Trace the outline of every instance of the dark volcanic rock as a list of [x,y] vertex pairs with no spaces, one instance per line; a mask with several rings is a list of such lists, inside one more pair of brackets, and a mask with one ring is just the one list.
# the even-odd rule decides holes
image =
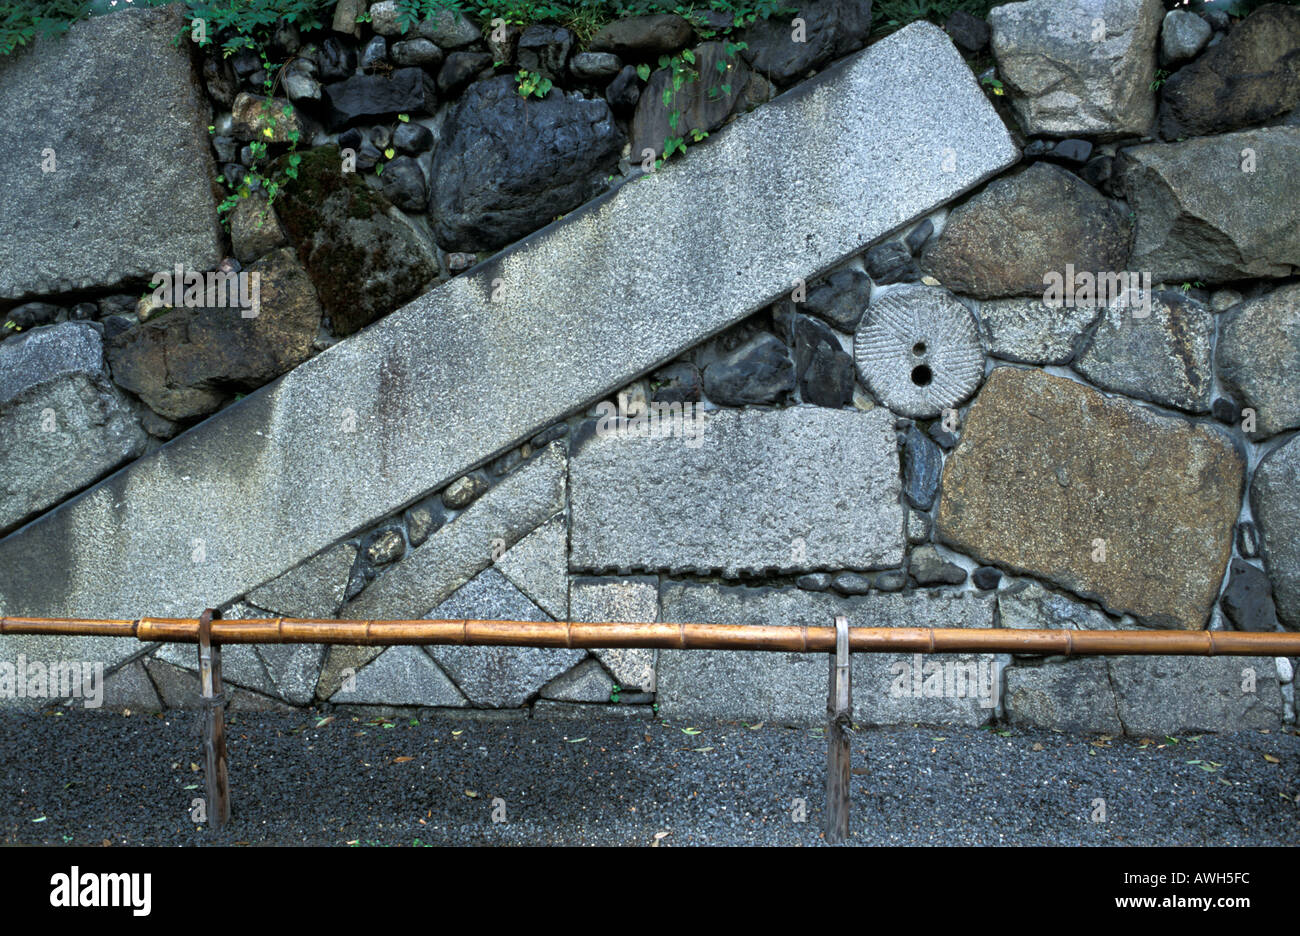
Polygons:
[[393,204],[404,211],[411,212],[423,211],[427,203],[427,192],[424,176],[416,160],[409,156],[399,156],[385,164],[382,179],[382,192]]
[[823,282],[810,290],[803,305],[804,309],[821,317],[838,328],[849,333],[853,332],[867,307],[870,298],[871,282],[869,277],[861,271],[852,268],[834,272]]
[[774,403],[795,388],[794,368],[785,345],[770,333],[760,333],[748,342],[707,366],[703,374],[704,391],[712,401],[726,405]]
[[357,69],[357,53],[355,48],[350,42],[346,42],[335,37],[328,37],[321,45],[318,62],[321,78],[325,81],[342,81],[351,77]]
[[427,127],[416,123],[409,122],[399,124],[393,134],[392,144],[400,153],[415,156],[432,148],[434,143],[432,132]]
[[540,24],[536,24],[525,29],[518,42],[516,52],[519,68],[538,73],[556,80],[563,76],[573,40],[572,32],[562,27]]
[[658,385],[652,394],[652,401],[665,403],[684,402],[699,402],[703,389],[701,373],[695,364],[687,362],[676,362],[665,367],[654,374],[652,380]]
[[389,117],[401,113],[425,115],[432,113],[436,103],[434,82],[422,69],[413,67],[395,70],[391,77],[376,75],[355,75],[345,81],[327,85],[324,90],[329,130],[337,130],[362,119]]
[[623,66],[621,59],[617,56],[609,53],[593,52],[584,52],[573,55],[569,62],[569,68],[572,75],[576,78],[583,81],[592,81],[612,78],[620,72]]
[[1158,118],[1159,133],[1167,140],[1220,133],[1247,127],[1281,115],[1300,104],[1300,8],[1271,4],[1260,8],[1234,27],[1222,41],[1207,50],[1197,60],[1175,72],[1162,87]]
[[492,67],[493,59],[489,53],[455,52],[448,56],[437,76],[438,92],[446,98],[454,97],[483,71]]
[[637,105],[641,92],[639,81],[635,66],[627,64],[607,87],[605,94],[606,100],[614,111],[621,114],[629,112]]
[[1277,631],[1279,625],[1268,576],[1256,567],[1239,559],[1232,559],[1229,581],[1220,601],[1225,614],[1237,630],[1263,632]]
[[624,58],[643,59],[652,59],[661,54],[671,53],[688,45],[693,39],[693,30],[686,20],[675,14],[658,14],[623,19],[607,24],[592,39],[588,47],[594,52],[610,52]]
[[[799,78],[811,69],[819,68],[831,60],[862,48],[866,41],[871,25],[871,0],[810,0],[799,5],[797,14],[790,16],[774,16],[769,19],[757,21],[740,33],[739,38],[748,45],[741,53],[754,69],[774,81],[785,84]],[[804,20],[803,41],[798,41],[792,21],[797,18]]]
[[554,89],[544,100],[526,100],[517,93],[512,76],[501,76],[472,84],[448,117],[442,140],[433,160],[430,211],[438,244],[450,251],[491,250],[511,243],[596,195],[595,173],[617,162],[624,140],[605,101],[578,99]]
[[442,61],[443,55],[441,50],[429,40],[421,38],[416,38],[393,43],[391,52],[394,63],[399,66],[418,66],[432,70],[436,69]]
[[154,411],[170,420],[181,421],[213,411],[233,394],[255,389],[309,358],[321,319],[321,309],[313,286],[291,251],[286,248],[272,252],[248,268],[260,275],[260,308],[255,316],[246,316],[239,307],[179,307],[157,316],[148,323],[113,336],[104,349],[116,383],[139,395]]
[[913,425],[907,432],[903,449],[903,477],[905,497],[912,506],[921,510],[930,510],[939,484],[943,463],[942,454],[938,445]]
[[364,46],[361,52],[359,62],[361,68],[366,69],[386,61],[388,57],[388,41],[383,35],[376,35]]
[[853,358],[844,351],[833,331],[824,323],[801,314],[789,315],[788,332],[794,353],[796,379],[804,401],[836,409],[851,402],[854,380]]
[[890,241],[872,248],[864,255],[864,264],[871,279],[878,285],[885,285],[901,282],[916,282],[919,278],[919,271],[906,245],[899,241]]
[[959,49],[967,53],[974,54],[985,48],[989,42],[991,31],[986,21],[964,10],[958,9],[951,14],[945,22],[943,28]]
[[[741,59],[728,59],[722,42],[708,42],[694,49],[699,79],[684,84],[671,98],[671,108],[664,105],[663,97],[672,82],[671,70],[663,68],[653,72],[639,101],[631,126],[633,160],[640,160],[645,149],[652,149],[657,156],[662,155],[665,139],[679,137],[690,140],[690,130],[713,131],[742,105],[743,92],[751,74]],[[675,127],[669,122],[673,112],[679,112]]]

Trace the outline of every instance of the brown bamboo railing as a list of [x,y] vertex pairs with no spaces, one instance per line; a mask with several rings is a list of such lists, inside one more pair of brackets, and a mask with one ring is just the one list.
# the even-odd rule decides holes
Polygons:
[[[529,622],[482,620],[322,620],[273,618],[211,621],[211,641],[218,644],[290,644],[526,646],[531,647],[705,649],[830,653],[836,649],[836,628],[695,623]],[[850,652],[1003,653],[1079,656],[1104,654],[1300,656],[1300,634],[1221,631],[1012,629],[857,627],[849,629]],[[65,619],[0,617],[0,634],[132,637],[144,642],[198,643],[199,620],[184,618],[144,618],[132,620]]]
[[199,619],[153,618],[122,620],[0,617],[0,635],[97,636],[133,638],[143,642],[199,643],[199,663],[204,707],[205,777],[213,825],[219,829],[228,823],[231,813],[224,731],[221,644],[270,644],[451,645],[610,648],[708,649],[827,653],[829,657],[826,841],[841,842],[849,835],[851,687],[851,652],[969,653],[988,652],[1077,656],[1105,654],[1300,656],[1300,634],[1211,631],[1131,630],[1094,631],[888,627],[850,627],[842,615],[827,627],[711,624],[707,623],[525,622],[491,620],[313,620],[288,618],[215,620],[215,612],[207,609]]

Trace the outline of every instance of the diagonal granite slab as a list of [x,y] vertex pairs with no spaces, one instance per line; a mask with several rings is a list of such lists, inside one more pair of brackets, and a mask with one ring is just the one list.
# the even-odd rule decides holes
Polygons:
[[[773,301],[796,281],[820,274],[884,234],[961,194],[1018,160],[1018,151],[960,55],[937,26],[916,22],[734,122],[687,158],[603,196],[375,324],[0,541],[0,613],[57,616],[189,615],[237,598],[368,523],[395,510]],[[883,86],[891,89],[889,106],[876,106]]]

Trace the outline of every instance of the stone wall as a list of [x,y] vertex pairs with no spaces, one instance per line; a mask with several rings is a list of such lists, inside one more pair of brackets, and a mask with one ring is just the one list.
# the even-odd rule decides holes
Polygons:
[[[231,617],[456,618],[824,625],[842,613],[856,626],[1300,629],[1300,307],[1300,125],[1300,9],[1268,4],[1242,19],[1164,10],[1159,0],[1028,0],[934,26],[920,22],[870,44],[870,5],[812,0],[806,45],[769,22],[751,28],[742,59],[717,58],[707,24],[660,16],[614,22],[581,49],[558,27],[529,27],[504,51],[464,16],[429,21],[403,36],[388,3],[371,4],[369,24],[337,19],[328,35],[284,37],[283,101],[253,100],[257,62],[173,53],[184,123],[212,122],[212,146],[193,161],[234,182],[236,145],[293,124],[315,144],[277,201],[240,200],[210,255],[183,223],[161,245],[97,243],[100,265],[10,263],[10,315],[30,324],[0,347],[0,437],[8,441],[0,527],[0,613],[70,616],[192,615],[209,604]],[[237,708],[347,706],[493,717],[616,715],[816,722],[823,716],[825,661],[801,655],[506,648],[234,647],[225,664]],[[859,723],[1008,724],[1134,735],[1276,727],[1295,720],[1290,659],[1037,657],[858,655],[854,714]],[[0,655],[105,661],[109,707],[185,707],[196,697],[191,649],[5,637]],[[218,266],[264,275],[260,315],[105,296],[155,265]],[[635,64],[693,45],[700,60],[736,70],[723,95],[701,80],[680,118],[714,136],[646,173],[639,152],[662,149],[661,73],[638,79]],[[107,16],[73,28],[71,43],[148,43],[180,21],[176,9]],[[60,47],[40,45],[0,83],[0,113],[72,67]],[[541,99],[525,99],[492,61],[550,75],[558,85]],[[218,195],[176,185],[177,192],[191,221]],[[40,178],[13,180],[32,199]],[[56,432],[33,427],[52,411]]]

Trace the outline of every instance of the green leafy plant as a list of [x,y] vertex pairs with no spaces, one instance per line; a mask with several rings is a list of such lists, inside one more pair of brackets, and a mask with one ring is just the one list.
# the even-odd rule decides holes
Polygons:
[[[186,0],[189,11],[188,20],[200,19],[205,22],[207,36],[199,45],[205,46],[213,42],[218,35],[226,34],[221,46],[224,55],[228,56],[241,49],[260,49],[263,44],[261,40],[272,32],[281,20],[304,29],[320,29],[337,0]],[[188,37],[190,28],[187,23],[183,34]]]
[[1155,73],[1155,78],[1150,84],[1150,90],[1154,91],[1158,89],[1165,83],[1168,78],[1170,73],[1163,69],[1157,69]]
[[533,96],[543,99],[553,86],[552,80],[532,71],[520,69],[515,76],[517,89],[521,96],[526,97]]
[[31,0],[4,0],[0,5],[0,54],[7,55],[38,37],[59,35],[66,31],[75,21],[89,17],[92,13],[92,3],[88,0],[46,0],[38,3]]

